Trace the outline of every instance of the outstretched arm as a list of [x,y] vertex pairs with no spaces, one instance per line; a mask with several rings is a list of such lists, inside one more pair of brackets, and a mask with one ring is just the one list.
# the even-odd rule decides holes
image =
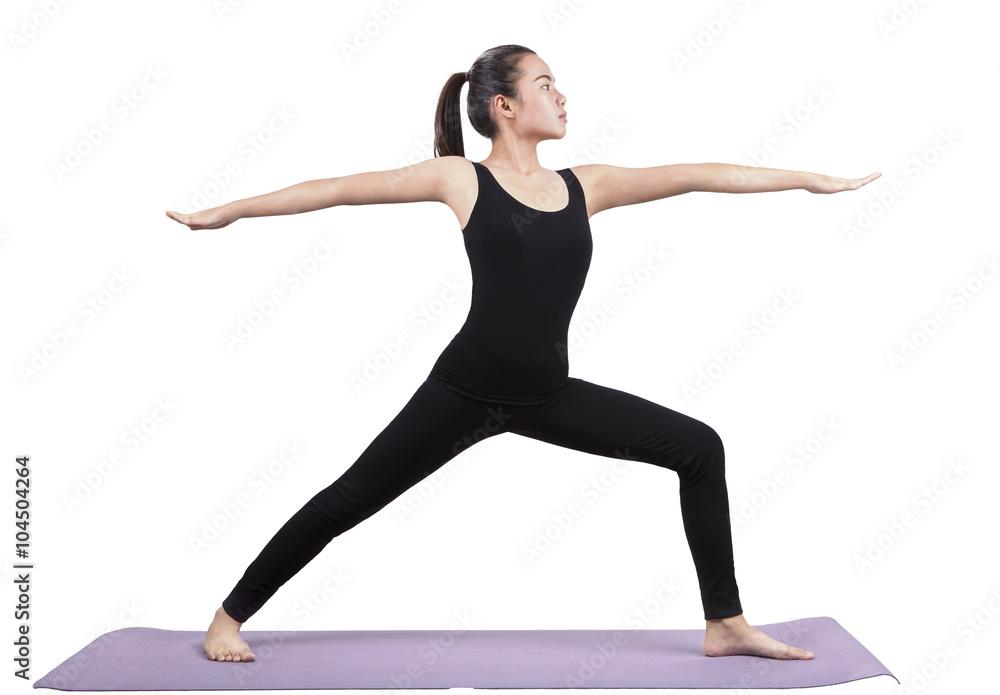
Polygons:
[[808,172],[717,163],[683,163],[643,168],[631,168],[599,164],[584,165],[579,168],[588,181],[590,192],[588,204],[592,214],[605,209],[651,201],[695,191],[734,193],[749,193],[787,190],[800,188],[815,193],[832,193],[859,188],[882,175],[880,171],[860,179],[846,179]]
[[746,193],[801,189],[814,193],[832,193],[858,188],[881,176],[881,172],[876,172],[860,179],[849,179],[808,172],[717,163],[695,164],[696,170],[696,190],[735,193]]
[[395,170],[367,172],[339,177],[306,181],[269,193],[230,202],[223,205],[188,214],[166,211],[166,215],[193,230],[222,228],[241,218],[278,215],[297,214],[335,206],[428,201],[444,201],[444,190],[454,178],[454,158],[437,157]]

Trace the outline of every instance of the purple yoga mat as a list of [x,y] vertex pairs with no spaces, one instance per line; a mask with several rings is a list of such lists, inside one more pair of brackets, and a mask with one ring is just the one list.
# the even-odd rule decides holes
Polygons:
[[749,656],[707,657],[702,650],[703,629],[675,630],[509,630],[241,631],[257,660],[249,663],[208,661],[203,648],[205,631],[176,631],[145,627],[122,628],[102,635],[33,684],[37,687],[67,690],[185,690],[487,688],[786,688],[830,685],[881,675],[895,676],[833,618],[816,617],[755,626],[773,638],[814,652],[813,660],[781,660]]

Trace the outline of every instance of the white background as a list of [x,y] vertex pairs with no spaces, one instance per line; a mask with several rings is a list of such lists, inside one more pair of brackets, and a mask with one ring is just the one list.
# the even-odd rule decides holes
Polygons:
[[[471,278],[457,219],[445,204],[345,206],[302,215],[244,219],[220,231],[191,231],[163,214],[213,206],[310,180],[399,167],[432,156],[433,114],[444,80],[499,43],[525,44],[546,60],[568,100],[568,134],[539,146],[540,162],[552,170],[594,162],[640,167],[683,162],[740,163],[857,178],[879,170],[883,177],[860,190],[823,196],[801,190],[738,195],[699,192],[605,212],[591,219],[595,256],[571,328],[587,336],[571,356],[570,374],[642,396],[711,424],[724,439],[738,578],[746,618],[757,625],[814,616],[833,616],[916,692],[967,692],[984,678],[997,645],[1000,578],[995,543],[998,278],[982,264],[1000,253],[993,210],[998,138],[996,4],[969,2],[553,3],[274,3],[130,2],[67,3],[47,18],[39,2],[4,3],[2,207],[0,214],[0,277],[3,283],[2,451],[7,468],[2,609],[6,692],[29,692],[12,672],[15,456],[31,456],[32,682],[104,632],[127,625],[202,631],[247,565],[286,519],[343,472],[407,401],[467,316]],[[642,463],[616,475],[612,461],[509,434],[484,442],[330,545],[245,624],[249,630],[456,629],[458,615],[471,615],[473,629],[704,628],[696,577],[681,525],[675,473]],[[276,288],[287,298],[234,350],[224,340]],[[281,277],[311,259],[320,238],[340,246],[294,291]],[[412,339],[360,390],[352,382],[404,330]],[[305,449],[260,489],[251,481],[292,439]],[[481,161],[490,147],[466,120],[462,93],[466,157]],[[889,692],[896,682],[885,676],[843,685],[837,692]],[[575,502],[585,513],[560,532],[552,520]],[[611,297],[617,310],[597,329],[589,313]],[[941,670],[929,658],[951,641],[958,651]],[[545,532],[556,538],[533,562],[524,555]],[[233,520],[222,513],[242,492],[251,500]],[[643,281],[629,298],[615,288],[631,274]],[[905,364],[892,365],[907,339],[919,345]],[[755,317],[769,326],[756,340],[742,329]],[[112,126],[95,147],[86,141],[104,118]],[[239,172],[215,188],[212,179],[232,161]],[[712,375],[699,396],[688,395],[700,371]],[[292,115],[280,131],[269,129],[275,109]],[[421,308],[438,313],[423,328],[410,320]],[[600,477],[607,489],[594,500],[583,491]],[[221,528],[200,550],[192,544],[212,527]],[[781,290],[795,301],[769,313]],[[734,340],[744,351],[720,368]],[[912,519],[894,539],[885,528]],[[671,256],[654,266],[652,248]],[[81,313],[90,297],[102,310]]]

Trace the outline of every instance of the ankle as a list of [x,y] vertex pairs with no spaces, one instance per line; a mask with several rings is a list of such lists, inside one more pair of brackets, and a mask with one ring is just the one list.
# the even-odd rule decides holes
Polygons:
[[230,616],[221,605],[215,612],[215,618],[225,624],[230,625],[238,629],[243,624]]
[[747,625],[747,621],[742,613],[737,615],[714,619],[706,619],[706,625],[707,629],[724,629],[742,627]]

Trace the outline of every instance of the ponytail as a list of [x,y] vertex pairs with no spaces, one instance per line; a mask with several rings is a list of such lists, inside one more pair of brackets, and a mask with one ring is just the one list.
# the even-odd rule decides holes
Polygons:
[[435,134],[434,143],[435,157],[442,156],[456,155],[464,157],[464,146],[459,98],[462,86],[467,81],[467,73],[460,72],[451,74],[443,88],[438,101],[435,119]]

